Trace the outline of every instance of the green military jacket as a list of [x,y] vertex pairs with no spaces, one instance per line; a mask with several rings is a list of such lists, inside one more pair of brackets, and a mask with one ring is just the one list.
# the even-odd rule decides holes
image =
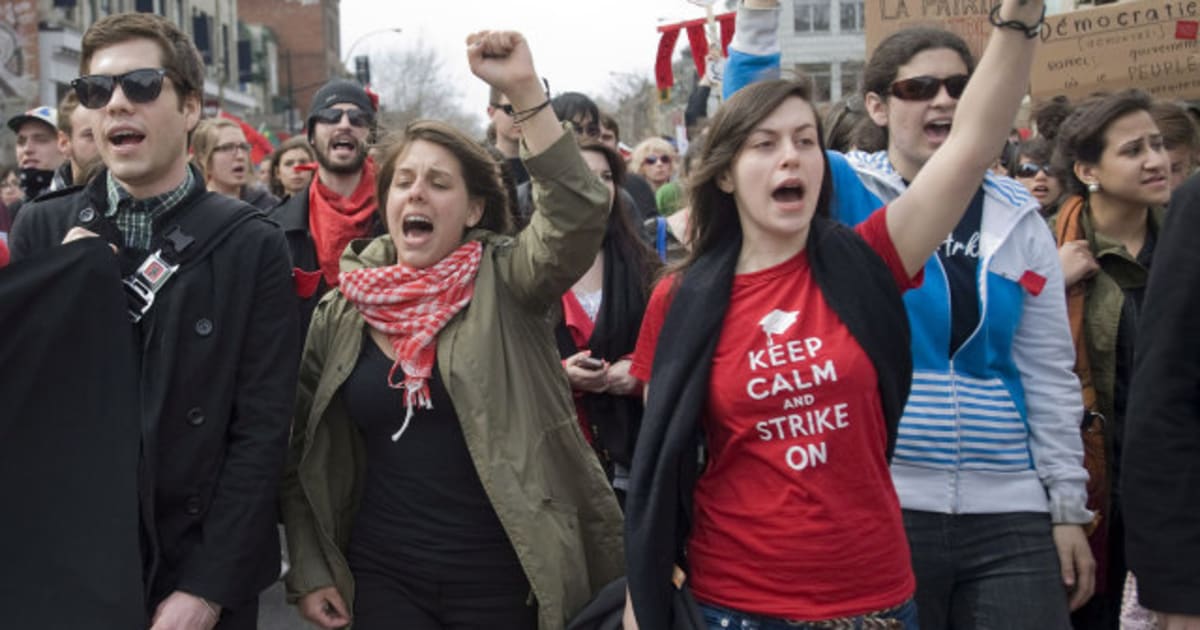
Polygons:
[[[1090,249],[1101,270],[1091,278],[1083,281],[1087,284],[1084,320],[1085,342],[1089,357],[1093,382],[1096,392],[1096,410],[1111,422],[1114,422],[1114,398],[1116,374],[1116,346],[1120,319],[1124,301],[1123,288],[1145,287],[1149,273],[1125,248],[1121,243],[1096,232],[1089,214],[1085,211],[1081,220]],[[1165,214],[1164,208],[1153,208],[1149,215],[1149,229],[1157,234]]]
[[[569,132],[541,154],[525,159],[534,183],[535,212],[528,227],[515,238],[475,229],[465,237],[485,244],[472,300],[437,336],[437,364],[459,420],[475,469],[530,582],[538,608],[539,630],[560,630],[600,587],[624,573],[621,513],[602,469],[579,429],[569,386],[554,343],[553,330],[559,299],[591,265],[604,235],[609,203],[607,190],[587,168]],[[339,390],[358,359],[366,324],[355,308],[334,290],[316,307],[302,360],[296,410],[281,501],[292,567],[285,579],[291,601],[319,588],[334,585],[352,608],[355,584],[344,556],[361,493],[365,470],[365,449],[358,429],[349,416]],[[397,256],[389,236],[351,243],[341,259],[342,270],[393,265]]]

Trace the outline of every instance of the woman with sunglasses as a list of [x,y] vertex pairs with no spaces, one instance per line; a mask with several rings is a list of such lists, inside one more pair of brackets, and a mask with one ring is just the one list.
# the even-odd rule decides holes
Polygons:
[[674,167],[677,157],[674,147],[664,139],[656,137],[651,137],[640,142],[633,150],[629,165],[630,172],[635,173],[645,178],[656,193],[674,177]]
[[622,572],[620,511],[603,472],[580,431],[548,319],[571,286],[592,265],[602,240],[611,195],[586,166],[574,139],[553,114],[524,39],[517,33],[484,31],[467,38],[470,70],[509,97],[522,127],[523,155],[535,189],[536,209],[527,228],[515,236],[508,235],[510,197],[495,160],[472,138],[439,121],[414,121],[383,150],[376,190],[387,235],[352,242],[342,256],[338,287],[321,301],[314,315],[302,361],[291,450],[283,485],[283,513],[292,565],[285,581],[305,617],[323,628],[434,630],[560,630],[595,592]]
[[1064,189],[1063,181],[1054,170],[1050,163],[1054,146],[1042,138],[1034,138],[1018,144],[1017,155],[1017,162],[1010,171],[1010,176],[1019,181],[1039,203],[1041,216],[1048,219],[1057,212]]
[[193,160],[204,177],[208,190],[240,199],[264,211],[270,210],[279,204],[279,198],[254,182],[250,160],[251,146],[240,126],[234,121],[223,118],[211,118],[200,121],[192,135]]
[[[1084,404],[1089,411],[1100,414],[1096,424],[1103,436],[1103,455],[1098,460],[1093,506],[1101,515],[1090,539],[1099,561],[1097,597],[1073,617],[1077,628],[1116,630],[1126,570],[1122,500],[1119,493],[1123,436],[1141,303],[1170,192],[1170,162],[1161,133],[1152,115],[1152,100],[1144,93],[1131,90],[1083,101],[1059,126],[1053,165],[1066,176],[1068,194],[1051,225],[1062,249],[1065,272],[1081,278],[1066,289],[1067,304],[1075,346],[1075,367],[1083,386]],[[1090,273],[1072,273],[1072,269],[1087,268]]]
[[[684,571],[709,628],[917,627],[913,576],[899,505],[886,464],[910,384],[912,364],[901,292],[918,285],[928,258],[962,216],[1007,133],[1021,96],[1009,87],[1026,83],[1036,43],[1024,32],[1039,20],[1040,1],[1005,0],[998,10],[1004,20],[1027,24],[1023,30],[995,29],[981,65],[981,77],[963,93],[964,106],[955,113],[955,129],[911,185],[852,231],[827,219],[845,180],[824,150],[819,120],[804,85],[785,81],[756,82],[731,97],[712,120],[692,189],[692,253],[678,274],[661,282],[651,297],[634,361],[635,374],[647,382],[648,397],[627,506],[627,556],[632,607],[641,628],[670,628],[673,563]],[[705,445],[706,463],[697,462],[698,445]]]
[[[917,581],[916,597],[922,628],[1062,628],[1068,623],[1068,612],[1086,603],[1093,590],[1094,564],[1082,525],[1090,523],[1079,424],[1082,412],[1078,380],[1071,371],[1069,329],[1061,293],[1063,278],[1056,251],[1034,199],[1013,180],[988,174],[967,200],[962,217],[925,264],[924,286],[904,296],[912,332],[913,390],[902,417],[891,472],[900,501]],[[886,151],[830,156],[831,165],[846,159],[857,176],[841,179],[833,208],[838,219],[854,226],[866,220],[875,206],[898,198],[947,141],[970,75],[995,78],[975,71],[974,60],[961,38],[942,30],[914,27],[883,39],[864,69],[864,100],[869,116],[887,133]],[[744,35],[757,44],[775,40],[768,24]],[[749,24],[769,23],[761,9]],[[754,66],[730,56],[730,65]],[[1036,37],[1032,19],[1025,34]],[[726,76],[748,76],[745,68]]]

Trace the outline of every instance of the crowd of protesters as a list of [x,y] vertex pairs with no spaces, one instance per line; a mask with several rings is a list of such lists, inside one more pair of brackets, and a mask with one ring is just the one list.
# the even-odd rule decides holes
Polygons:
[[[153,13],[112,15],[90,27],[82,40],[80,76],[58,107],[41,106],[6,121],[17,138],[16,167],[0,168],[0,321],[18,343],[0,346],[5,435],[50,436],[97,496],[135,498],[90,532],[105,554],[54,558],[80,488],[9,479],[38,500],[28,522],[56,523],[3,547],[44,563],[8,567],[3,582],[23,627],[254,629],[260,592],[281,578],[300,615],[322,629],[974,628],[1200,630],[1200,310],[1197,249],[1186,244],[1200,226],[1200,127],[1194,105],[1156,100],[1135,89],[1037,103],[1027,125],[1016,122],[1043,18],[1040,0],[1001,0],[991,19],[997,28],[977,60],[958,36],[930,27],[902,29],[880,41],[865,64],[861,93],[819,109],[807,82],[780,76],[778,0],[741,0],[728,60],[710,54],[710,69],[687,106],[689,144],[681,151],[673,137],[622,138],[613,117],[583,93],[554,94],[518,33],[483,31],[467,37],[468,64],[489,87],[487,138],[423,119],[388,131],[377,124],[378,98],[353,80],[332,79],[315,92],[304,132],[255,165],[244,130],[228,118],[204,118],[202,57],[178,26]],[[4,438],[10,462],[49,461],[47,437]],[[52,605],[51,588],[81,583],[75,606]],[[58,374],[53,387],[12,374]]]

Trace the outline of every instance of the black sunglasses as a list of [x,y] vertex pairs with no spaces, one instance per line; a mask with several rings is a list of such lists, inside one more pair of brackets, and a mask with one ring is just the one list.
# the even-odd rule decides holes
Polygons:
[[504,112],[507,116],[511,117],[514,115],[515,111],[512,105],[507,103],[503,104],[497,103],[489,103],[493,108],[498,109]]
[[573,121],[568,121],[576,135],[592,138],[598,137],[600,133],[600,129],[598,123],[591,123],[585,126]]
[[158,68],[143,68],[117,75],[98,74],[81,76],[71,81],[71,85],[83,107],[90,109],[100,109],[109,103],[117,85],[119,85],[126,98],[135,103],[148,103],[157,99],[161,92],[164,78],[168,72],[164,69]]
[[656,164],[661,160],[662,164],[666,165],[670,165],[672,160],[669,155],[656,156],[658,155],[649,155],[644,158],[644,162],[648,165],[652,166]]
[[328,108],[324,108],[316,111],[313,115],[314,121],[327,124],[338,124],[342,119],[344,114],[348,117],[350,125],[354,127],[365,128],[371,126],[374,121],[374,116],[368,112],[357,108],[350,109]]
[[896,81],[891,84],[890,91],[892,95],[902,100],[919,101],[934,99],[943,85],[951,98],[957,99],[961,96],[970,77],[964,73],[942,78],[924,75]]
[[1054,177],[1054,173],[1050,164],[1040,164],[1029,162],[1018,165],[1015,171],[1015,177],[1026,178],[1031,178],[1036,177],[1039,171],[1043,172],[1050,177]]

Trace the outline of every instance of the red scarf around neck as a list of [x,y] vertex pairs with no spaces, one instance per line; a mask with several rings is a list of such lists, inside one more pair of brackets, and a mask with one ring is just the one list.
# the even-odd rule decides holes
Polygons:
[[319,265],[326,282],[330,287],[338,284],[339,261],[342,253],[352,240],[367,236],[377,208],[375,196],[375,165],[369,158],[365,163],[358,185],[350,197],[343,197],[323,184],[319,177],[315,177],[309,189],[309,226]]
[[[370,326],[386,335],[396,354],[396,361],[388,373],[388,387],[405,390],[406,415],[402,428],[391,438],[397,441],[409,425],[416,404],[428,409],[432,407],[428,382],[436,356],[437,335],[450,319],[471,301],[482,252],[482,244],[477,241],[469,241],[432,266],[424,269],[415,269],[402,264],[385,267],[367,268],[341,273],[339,290],[356,307]],[[394,377],[397,367],[404,372],[404,382],[396,383]]]

